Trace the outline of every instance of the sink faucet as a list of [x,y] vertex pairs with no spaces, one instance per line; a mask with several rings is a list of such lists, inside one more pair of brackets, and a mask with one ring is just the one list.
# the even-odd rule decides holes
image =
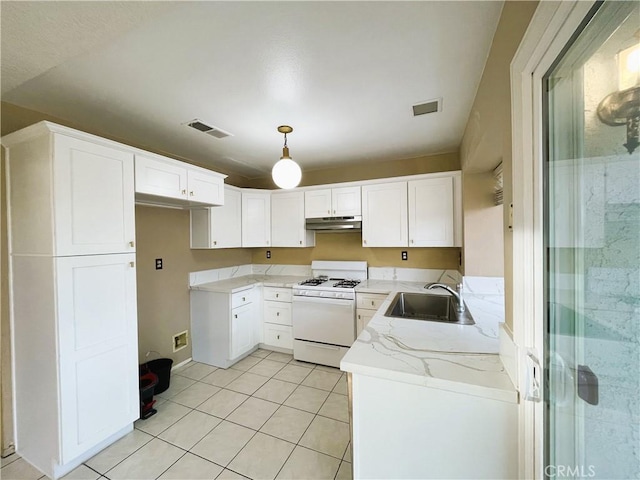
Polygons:
[[463,299],[463,287],[461,283],[456,285],[456,290],[454,290],[446,284],[440,283],[429,283],[424,286],[425,289],[430,290],[436,288],[442,288],[446,290],[454,296],[457,301],[457,312],[465,312],[465,307]]

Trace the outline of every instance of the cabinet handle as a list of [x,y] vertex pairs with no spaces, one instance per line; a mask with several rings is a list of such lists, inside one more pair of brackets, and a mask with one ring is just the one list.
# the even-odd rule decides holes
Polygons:
[[302,245],[302,240],[301,241],[300,239],[299,244]]
[[412,238],[411,241],[412,245],[414,242],[414,241]]
[[280,335],[277,335],[277,339],[279,340],[280,339]]
[[356,317],[360,320],[361,319],[361,315],[359,315]]
[[183,189],[182,191],[182,195],[186,195],[187,192],[186,189]]
[[371,301],[371,305],[374,306],[375,302],[374,304],[374,301]]
[[275,296],[277,299],[279,296],[279,295],[277,292]]
[[214,246],[217,245],[217,241],[214,240],[213,243]]
[[246,301],[246,297],[242,297],[242,300],[243,302]]
[[134,245],[134,241],[130,241],[129,244],[130,247],[134,247],[135,243]]
[[279,316],[280,314],[280,312],[278,312],[277,311],[276,316]]
[[194,196],[194,192],[192,191],[190,191],[190,196]]
[[336,210],[333,210],[333,214],[335,215],[336,214]]
[[135,267],[135,262],[129,262],[129,266],[132,268]]

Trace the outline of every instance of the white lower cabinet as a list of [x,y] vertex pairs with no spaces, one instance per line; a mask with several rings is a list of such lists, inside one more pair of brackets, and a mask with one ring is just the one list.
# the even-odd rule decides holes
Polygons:
[[199,290],[191,290],[191,307],[192,357],[194,361],[208,364],[221,368],[228,368],[255,349],[260,341],[259,322],[260,316],[257,308],[260,304],[260,288],[253,286],[234,293]]
[[367,325],[378,309],[388,296],[387,294],[365,293],[356,293],[356,336],[358,336]]
[[518,404],[469,394],[461,393],[358,374],[348,374],[352,416],[352,438],[353,478],[436,479],[512,479],[518,476],[518,444],[517,440]]
[[12,259],[13,314],[15,375],[16,439],[19,454],[51,478],[62,476],[132,429],[133,423],[139,416],[138,358],[135,253],[87,256],[56,257],[17,256]]
[[263,341],[266,346],[289,350],[293,350],[292,321],[292,306],[291,301],[292,293],[291,288],[269,287],[264,287],[263,292],[263,325],[264,337]]

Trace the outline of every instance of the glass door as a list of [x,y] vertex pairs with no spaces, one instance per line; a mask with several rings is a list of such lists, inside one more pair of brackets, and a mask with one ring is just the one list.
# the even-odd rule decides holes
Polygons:
[[545,369],[547,373],[545,397],[545,476],[549,478],[588,478],[621,479],[640,478],[640,147],[638,143],[638,124],[640,120],[640,3],[611,1],[598,3],[544,78],[544,104],[546,123],[545,203],[546,301]]

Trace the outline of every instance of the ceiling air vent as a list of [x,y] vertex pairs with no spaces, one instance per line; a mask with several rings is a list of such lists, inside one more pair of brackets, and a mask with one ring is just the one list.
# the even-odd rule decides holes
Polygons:
[[206,134],[210,135],[217,138],[223,138],[234,135],[221,129],[217,127],[211,126],[197,119],[195,119],[186,123],[186,125]]
[[414,116],[417,116],[441,111],[442,98],[438,99],[432,100],[413,106],[413,112]]

